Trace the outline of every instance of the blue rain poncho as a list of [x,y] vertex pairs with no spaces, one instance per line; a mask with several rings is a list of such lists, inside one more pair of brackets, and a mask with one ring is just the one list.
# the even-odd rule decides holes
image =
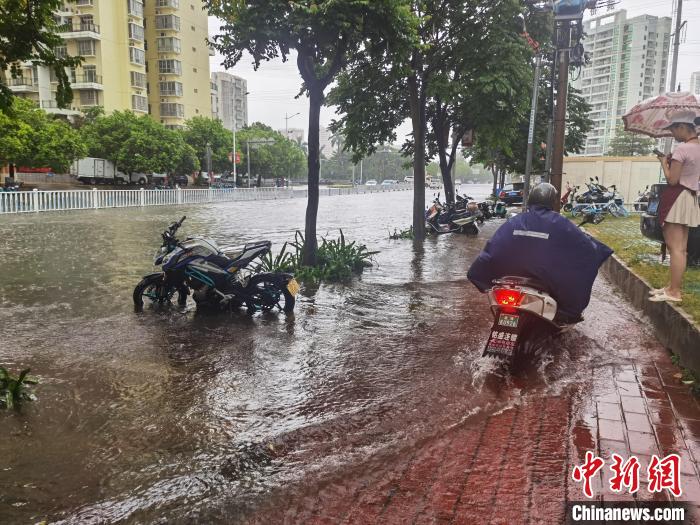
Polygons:
[[510,219],[498,229],[468,270],[468,278],[482,293],[492,287],[492,280],[506,276],[522,276],[536,279],[548,287],[548,291],[557,302],[559,313],[572,318],[578,318],[589,303],[593,283],[602,264],[613,252],[609,247],[586,234],[565,217],[544,207],[533,206],[529,210]]

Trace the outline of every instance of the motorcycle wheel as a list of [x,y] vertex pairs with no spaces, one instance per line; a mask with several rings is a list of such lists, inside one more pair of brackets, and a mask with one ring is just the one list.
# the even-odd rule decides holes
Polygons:
[[568,202],[564,204],[562,208],[564,212],[572,212],[573,208],[572,204]]
[[479,232],[479,230],[475,223],[471,223],[466,225],[461,228],[461,232],[464,233],[471,235],[477,235]]
[[[133,299],[135,307],[139,310],[143,308],[144,304],[144,298],[148,299],[153,303],[163,304],[169,302],[177,290],[174,286],[163,287],[163,274],[154,275],[148,276],[141,280],[134,289],[133,294]],[[187,293],[183,290],[179,291],[178,304],[182,306],[186,303],[187,297]]]
[[252,279],[249,285],[249,291],[250,299],[246,301],[246,305],[250,314],[258,311],[269,312],[276,307],[287,313],[292,312],[295,306],[295,297],[290,293],[286,287],[281,287],[275,282],[265,278],[257,280]]

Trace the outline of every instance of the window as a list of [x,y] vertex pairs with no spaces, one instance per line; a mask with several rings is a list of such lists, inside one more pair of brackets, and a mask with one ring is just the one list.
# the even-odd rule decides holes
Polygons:
[[178,60],[172,60],[158,60],[160,74],[172,74],[181,75],[182,72],[181,67],[181,62]]
[[128,0],[128,12],[130,15],[142,18],[143,16],[143,2],[139,0]]
[[180,53],[181,49],[181,43],[180,39],[173,37],[163,37],[157,39],[157,48],[159,52],[169,52]]
[[68,56],[67,51],[67,47],[64,45],[60,46],[58,46],[54,48],[54,52],[56,57],[60,59],[65,58]]
[[84,15],[80,17],[80,31],[96,31],[96,27],[94,24],[94,19],[92,15]]
[[147,75],[141,72],[132,71],[130,72],[131,80],[131,86],[141,88],[145,88],[147,83]]
[[132,23],[128,24],[129,35],[129,39],[140,41],[144,41],[144,29],[142,26]]
[[93,0],[77,0],[76,3],[79,6],[92,6],[93,4]]
[[165,82],[160,82],[160,94],[163,96],[183,96],[183,87],[182,83],[174,81],[167,81]]
[[165,29],[180,30],[180,17],[173,15],[156,15],[156,29]]
[[78,40],[78,54],[81,56],[95,56],[95,40]]
[[179,8],[179,0],[157,0],[157,7],[164,7]]
[[132,108],[134,111],[147,112],[148,110],[148,101],[147,97],[139,95],[132,95]]
[[184,117],[184,107],[182,104],[172,103],[160,103],[161,115],[167,117]]
[[139,65],[145,65],[145,52],[141,49],[130,46],[129,49],[130,62]]
[[83,66],[83,78],[78,80],[82,80],[84,82],[92,82],[94,83],[99,82],[96,70],[96,66],[92,65]]
[[80,91],[80,102],[82,106],[93,106],[98,105],[98,100],[97,91],[91,90],[86,91]]

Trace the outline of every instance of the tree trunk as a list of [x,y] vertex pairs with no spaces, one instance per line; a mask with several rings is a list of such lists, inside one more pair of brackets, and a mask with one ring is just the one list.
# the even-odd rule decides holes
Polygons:
[[500,169],[499,172],[499,186],[502,191],[506,183],[505,182],[506,170],[504,169]]
[[425,95],[415,71],[408,78],[411,117],[414,142],[413,170],[414,180],[413,222],[414,240],[421,241],[425,239],[425,122]]
[[317,262],[317,240],[316,229],[319,199],[319,173],[320,169],[319,140],[320,112],[323,101],[323,89],[317,86],[309,86],[309,98],[310,104],[308,141],[308,197],[305,227],[305,239],[302,260],[303,266],[315,266]]
[[[447,203],[454,203],[455,199],[454,187],[452,177],[452,168],[454,161],[454,153],[450,155],[448,160],[447,148],[450,141],[449,133],[451,128],[446,122],[443,108],[438,100],[436,111],[437,114],[433,120],[433,130],[435,134],[438,148],[439,164],[445,192],[445,198]],[[456,150],[456,147],[451,149]]]
[[491,167],[491,168],[493,179],[492,195],[497,199],[498,195],[496,194],[497,190],[498,180],[498,172],[496,167],[495,165]]

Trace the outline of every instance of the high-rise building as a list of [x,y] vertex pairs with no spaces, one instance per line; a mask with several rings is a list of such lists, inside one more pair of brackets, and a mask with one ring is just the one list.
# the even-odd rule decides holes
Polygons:
[[337,148],[332,140],[333,134],[328,128],[321,127],[319,131],[319,136],[320,150],[322,154],[325,158],[331,158]]
[[205,40],[208,36],[207,17],[200,0],[180,0],[150,0],[145,10],[143,0],[75,0],[56,11],[55,18],[65,44],[56,49],[57,54],[84,57],[81,66],[68,71],[74,96],[69,110],[58,109],[55,101],[56,81],[50,68],[25,63],[21,78],[7,80],[15,94],[31,99],[48,111],[70,115],[93,106],[102,106],[107,113],[117,110],[131,110],[137,113],[148,114],[169,127],[180,127],[185,119],[199,114],[209,116],[211,112],[209,77],[209,50]]
[[671,18],[645,15],[627,19],[625,9],[614,13],[609,13],[584,21],[584,31],[587,35],[584,42],[590,61],[572,85],[582,91],[582,96],[591,106],[590,118],[594,121],[594,127],[588,134],[583,155],[601,155],[605,154],[624,113],[640,101],[665,91],[671,29]]
[[277,131],[290,140],[296,142],[300,144],[306,142],[307,138],[304,129],[298,128],[287,128],[286,130],[282,129]]
[[241,129],[248,125],[247,83],[246,79],[223,72],[212,72],[211,77],[212,101],[212,114],[213,118],[221,120],[226,129],[233,130],[233,124],[235,119],[236,129]]
[[690,78],[689,89],[690,92],[696,95],[700,95],[700,71],[692,73]]

